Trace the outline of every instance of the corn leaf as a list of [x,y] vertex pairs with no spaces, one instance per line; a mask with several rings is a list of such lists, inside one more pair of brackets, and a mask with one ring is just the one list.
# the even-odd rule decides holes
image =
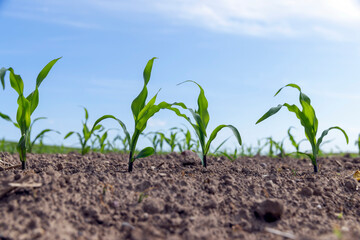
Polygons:
[[144,81],[144,85],[142,90],[138,96],[134,99],[131,105],[132,112],[135,120],[136,121],[141,110],[144,108],[146,100],[148,93],[147,89],[147,85],[150,79],[153,63],[156,58],[153,58],[149,60],[144,70],[143,75]]
[[275,114],[281,109],[283,105],[279,104],[278,106],[271,108],[255,123],[257,124],[263,121],[271,116]]
[[67,133],[64,138],[65,139],[66,139],[72,135],[73,134],[75,133],[72,131],[68,133]]
[[150,147],[147,147],[143,149],[134,157],[134,161],[136,159],[143,158],[147,157],[153,154],[154,154],[155,150],[154,152],[154,148]]
[[6,72],[8,69],[7,69],[3,67],[0,69],[0,78],[3,89],[5,89],[5,80],[4,79]]
[[51,132],[55,132],[59,134],[61,133],[52,129],[45,129],[41,131],[34,139],[31,144],[34,145],[36,141],[40,138],[46,134],[44,133]]
[[18,107],[17,116],[16,118],[21,130],[22,134],[26,134],[25,133],[30,126],[31,121],[30,116],[31,112],[30,107],[30,103],[22,94],[18,99]]
[[10,68],[9,67],[10,71],[10,83],[12,88],[20,95],[24,94],[23,93],[24,83],[23,85],[23,80],[22,80],[20,75],[16,75],[12,69]]
[[55,63],[60,59],[61,59],[61,57],[56,59],[55,59],[49,62],[40,72],[37,77],[36,82],[36,88],[40,88],[39,87],[44,79],[45,79],[49,72],[52,68]]
[[340,130],[344,135],[347,143],[348,145],[349,140],[347,135],[345,131],[341,128],[337,126],[335,126],[323,131],[322,134],[318,140],[317,144],[316,145],[317,149],[319,149],[319,145],[320,146],[322,142],[324,137],[328,134],[329,131],[335,129]]
[[206,144],[204,154],[206,155],[208,152],[210,148],[211,143],[216,137],[219,131],[225,127],[226,127],[230,128],[233,132],[233,133],[237,140],[240,145],[242,144],[242,141],[240,135],[238,131],[234,126],[230,125],[220,125],[214,129],[209,138]]
[[36,88],[26,99],[30,102],[31,106],[31,115],[37,107],[39,102],[39,95],[38,88]]
[[120,120],[112,115],[105,115],[96,120],[92,128],[91,132],[95,131],[96,126],[102,121],[106,119],[113,119],[117,121],[119,123],[123,130],[125,134],[125,136],[127,140],[127,142],[131,143],[130,142],[130,140],[131,140],[129,132],[128,132],[125,124]]

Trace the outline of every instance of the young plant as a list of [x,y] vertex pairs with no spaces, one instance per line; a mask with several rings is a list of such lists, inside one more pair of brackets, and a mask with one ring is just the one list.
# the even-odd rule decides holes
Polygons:
[[43,119],[47,119],[44,117],[38,117],[40,118],[35,118],[32,122],[28,130],[28,133],[27,138],[28,136],[27,143],[27,149],[29,153],[32,153],[32,150],[37,140],[40,140],[41,144],[44,137],[46,133],[50,132],[54,132],[58,134],[60,134],[60,132],[52,129],[46,129],[42,130],[39,134],[38,133],[32,142],[31,139],[31,135],[33,126],[36,121]]
[[179,109],[169,109],[174,111],[177,115],[182,117],[186,119],[194,129],[198,138],[202,153],[202,165],[207,168],[207,161],[206,157],[209,152],[211,143],[216,137],[219,131],[224,128],[227,127],[231,129],[239,144],[241,145],[241,139],[240,135],[238,131],[234,126],[230,125],[220,125],[216,127],[210,135],[208,141],[206,141],[207,134],[206,129],[208,125],[210,118],[208,111],[208,102],[205,96],[205,93],[203,89],[199,84],[194,81],[189,80],[182,83],[191,82],[195,84],[200,88],[200,92],[198,98],[197,105],[198,103],[198,109],[194,111],[193,109],[187,107],[182,103],[173,104],[181,107],[184,109],[188,109],[192,115],[195,121],[195,123],[192,122],[189,117],[185,115],[180,113]]
[[355,145],[359,146],[358,147],[359,154],[360,156],[360,135],[359,133],[358,139],[359,140],[355,141]]
[[196,142],[196,141],[192,139],[190,130],[188,129],[187,128],[186,133],[182,128],[181,130],[183,133],[185,138],[184,139],[183,149],[190,150],[193,148]]
[[131,105],[131,109],[133,114],[135,125],[134,133],[131,137],[124,123],[112,115],[105,115],[98,119],[95,123],[95,125],[106,119],[110,118],[116,120],[124,130],[125,136],[130,144],[130,149],[128,169],[130,173],[133,169],[133,164],[136,159],[143,158],[151,155],[154,153],[154,149],[151,147],[147,147],[143,149],[137,154],[135,152],[137,143],[140,136],[145,129],[148,121],[154,114],[158,112],[162,109],[166,109],[173,110],[172,107],[173,104],[162,102],[157,105],[155,104],[158,92],[147,104],[146,101],[148,93],[147,86],[150,79],[153,63],[156,58],[151,58],[148,62],[143,72],[144,84],[142,89],[138,96],[134,99]]
[[290,133],[292,132],[290,132],[293,127],[289,127],[288,131],[287,132],[287,133],[292,145],[293,145],[296,150],[296,156],[298,156],[298,152],[300,151],[300,144],[304,141],[306,141],[306,139],[303,139],[298,142],[296,142],[294,136]]
[[115,142],[118,140],[120,140],[122,146],[121,150],[123,153],[127,153],[128,151],[129,146],[130,142],[129,144],[128,139],[126,136],[122,137],[121,135],[118,135],[113,139],[113,143],[110,145],[112,145],[114,149],[116,145]]
[[276,107],[272,108],[261,117],[256,123],[257,124],[261,122],[271,116],[275,114],[284,106],[291,112],[295,113],[296,117],[299,119],[301,124],[304,128],[306,137],[310,143],[312,148],[312,153],[299,153],[307,155],[310,158],[314,168],[314,173],[318,172],[317,158],[319,151],[319,149],[324,137],[328,134],[329,131],[333,129],[337,129],[341,131],[344,135],[348,144],[348,137],[345,131],[341,128],[337,126],[328,129],[323,131],[320,137],[316,140],[316,136],[318,128],[318,119],[316,118],[315,111],[311,104],[310,98],[302,92],[300,87],[295,84],[288,84],[276,92],[275,96],[285,87],[289,87],[296,88],[300,92],[299,96],[299,100],[302,107],[302,111],[295,105],[291,105],[287,103],[280,104]]
[[18,151],[23,171],[26,167],[26,154],[28,150],[27,148],[29,145],[29,130],[31,127],[31,116],[37,107],[39,102],[39,88],[41,84],[48,74],[53,66],[60,58],[58,58],[49,62],[40,72],[37,77],[36,81],[35,90],[26,97],[25,97],[23,92],[24,88],[24,84],[22,79],[20,75],[15,74],[13,68],[1,68],[0,73],[1,82],[4,89],[4,81],[5,73],[9,71],[10,84],[13,89],[18,93],[18,100],[17,98],[18,107],[16,119],[16,122],[13,122],[10,117],[4,114],[0,113],[0,117],[4,119],[13,123],[16,127],[20,129],[21,135],[20,139],[17,145],[17,151]]
[[[157,150],[159,145],[161,145],[159,144],[165,140],[162,139],[164,139],[161,134],[163,133],[157,132],[150,132],[146,134],[143,135],[147,136],[147,137],[152,144],[152,145],[154,149],[154,153],[156,153],[159,151]],[[149,137],[149,135],[152,135],[152,137]],[[161,150],[162,152],[162,148],[161,146]]]
[[[169,146],[170,148],[170,152],[174,152],[175,147],[178,146],[177,140],[176,135],[177,137],[178,132],[172,131],[177,129],[179,129],[175,127],[168,130],[170,130],[170,135],[171,136],[167,137],[163,133],[159,132],[158,133],[165,141]],[[181,146],[180,147],[181,149]]]
[[277,142],[274,141],[274,144],[277,151],[278,149],[278,155],[282,160],[286,155],[284,147],[284,140],[286,139],[281,140],[283,141]]
[[226,157],[232,162],[234,162],[238,157],[238,153],[237,155],[238,151],[238,149],[236,146],[233,152],[234,153],[227,153],[226,151],[222,151],[221,154]]
[[75,134],[78,136],[79,142],[81,146],[81,154],[84,155],[90,151],[90,146],[88,146],[88,142],[92,136],[93,132],[102,128],[102,125],[98,125],[96,122],[91,129],[90,131],[87,125],[87,122],[89,118],[88,110],[84,107],[83,108],[85,112],[85,122],[82,123],[83,127],[82,132],[82,134],[79,132],[70,131],[69,134],[68,132],[64,138],[65,139],[69,138],[71,135]]

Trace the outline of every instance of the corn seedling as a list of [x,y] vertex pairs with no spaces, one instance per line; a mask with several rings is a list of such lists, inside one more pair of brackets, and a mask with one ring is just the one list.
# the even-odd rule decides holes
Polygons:
[[[150,132],[146,134],[144,134],[148,139],[151,143],[154,150],[154,153],[157,153],[158,151],[158,147],[160,143],[161,140],[160,139],[162,138],[160,134],[159,133],[161,132]],[[149,136],[152,135],[152,137]]]
[[143,149],[137,154],[135,154],[136,146],[139,138],[142,133],[145,129],[147,125],[148,120],[156,113],[163,109],[167,109],[179,112],[178,109],[174,109],[170,103],[162,102],[157,105],[155,104],[158,92],[147,104],[146,101],[148,93],[147,86],[150,79],[153,63],[156,58],[151,58],[148,62],[143,72],[144,84],[142,89],[138,96],[134,99],[131,105],[131,109],[133,114],[135,125],[134,133],[131,137],[127,130],[126,126],[123,122],[112,115],[105,115],[98,119],[95,123],[95,125],[106,119],[110,118],[116,120],[120,125],[123,129],[126,137],[130,145],[130,149],[128,169],[130,173],[133,169],[133,164],[135,160],[149,156],[154,153],[154,149],[151,147],[147,147]]
[[194,129],[198,138],[200,145],[202,153],[202,164],[205,168],[207,166],[207,162],[206,157],[209,152],[211,143],[215,139],[217,135],[220,130],[226,127],[230,128],[235,136],[239,144],[241,145],[241,139],[240,135],[238,131],[234,126],[230,125],[220,125],[216,127],[210,135],[208,141],[206,141],[207,134],[206,129],[208,125],[210,118],[207,108],[208,108],[208,102],[205,96],[204,90],[199,84],[194,81],[189,80],[182,83],[191,82],[195,84],[200,88],[200,92],[198,98],[197,105],[198,103],[198,109],[194,111],[193,109],[186,107],[183,103],[173,104],[179,106],[185,109],[188,109],[192,115],[195,121],[195,123],[192,122],[189,117],[185,115],[180,113],[181,112],[177,109],[173,111],[178,115],[186,119]]
[[232,162],[234,162],[238,157],[238,153],[237,155],[238,151],[238,147],[237,149],[236,146],[233,152],[234,153],[227,153],[226,151],[222,151],[221,154],[227,158]]
[[307,140],[305,139],[303,139],[298,142],[297,143],[294,137],[291,133],[292,132],[290,132],[293,127],[290,127],[287,132],[289,138],[292,145],[292,147],[293,145],[296,151],[296,157],[300,156],[298,154],[298,153],[300,150],[300,144],[305,141]]
[[227,142],[230,137],[227,138],[222,142],[218,145],[212,153],[213,154],[217,154],[215,153],[219,152],[220,148]]
[[40,140],[40,145],[42,144],[43,138],[44,137],[46,133],[50,132],[54,132],[58,134],[60,134],[60,132],[52,129],[46,129],[42,130],[39,134],[38,133],[32,142],[31,139],[31,134],[33,126],[35,122],[42,119],[47,119],[44,117],[41,117],[34,119],[31,124],[28,130],[27,141],[26,141],[28,145],[27,144],[27,149],[29,153],[32,153],[33,146],[34,146],[37,140]]
[[115,143],[117,140],[121,140],[120,141],[122,145],[122,148],[120,148],[121,151],[125,153],[129,152],[128,151],[129,145],[130,144],[127,137],[126,136],[122,137],[121,135],[117,135],[113,140],[112,145],[114,149],[116,145]]
[[[345,131],[341,128],[337,126],[333,127],[323,131],[320,137],[316,140],[316,136],[318,128],[318,119],[316,118],[315,111],[311,104],[310,98],[302,92],[300,87],[295,84],[289,84],[285,86],[295,88],[300,92],[299,97],[299,101],[302,107],[302,111],[295,105],[291,105],[287,103],[280,104],[276,107],[272,108],[261,117],[256,123],[257,124],[261,122],[271,116],[275,114],[284,106],[291,112],[295,113],[296,117],[299,119],[301,124],[304,128],[306,137],[310,143],[312,148],[312,153],[299,153],[307,155],[310,158],[314,168],[314,173],[318,172],[317,158],[319,151],[323,138],[327,135],[329,131],[333,129],[337,129],[341,131],[344,135],[348,144],[348,137]],[[284,88],[283,87],[276,92],[275,96]]]
[[359,153],[360,156],[360,135],[359,133],[358,139],[359,140],[355,141],[355,145],[357,145]]
[[49,62],[40,72],[37,77],[36,81],[35,90],[26,97],[25,97],[23,92],[24,88],[24,84],[22,79],[20,75],[15,74],[13,68],[2,68],[0,71],[0,76],[3,89],[5,85],[4,82],[5,73],[9,71],[10,84],[13,89],[18,93],[18,100],[17,98],[18,107],[16,119],[16,122],[13,122],[10,117],[4,114],[0,113],[0,117],[4,119],[13,123],[21,132],[21,136],[17,146],[17,151],[18,151],[23,171],[26,167],[26,154],[28,150],[27,148],[29,145],[29,130],[31,127],[31,116],[37,107],[39,102],[39,88],[41,84],[48,74],[53,66],[60,58],[58,58]]
[[[167,137],[163,133],[159,132],[158,133],[164,140],[169,146],[170,148],[170,152],[174,152],[175,147],[178,146],[176,135],[177,137],[178,132],[174,131],[174,130],[179,129],[175,127],[168,130],[170,130],[170,135],[171,136]],[[180,147],[181,149],[181,146]]]
[[264,146],[269,146],[268,155],[269,157],[273,157],[274,155],[274,149],[273,149],[275,144],[274,143],[274,139],[273,141],[272,137],[269,137],[265,139],[267,140],[266,144],[263,146],[266,147]]
[[182,129],[179,130],[184,134],[184,138],[183,142],[184,140],[183,147],[182,145],[183,150],[191,150],[195,145],[196,141],[192,139],[190,130],[188,129],[186,129],[186,131]]
[[286,139],[281,140],[283,141],[278,142],[274,141],[273,144],[274,142],[275,147],[278,152],[277,156],[281,157],[279,158],[284,158],[286,155],[284,147],[284,140]]
[[83,108],[85,112],[85,120],[82,124],[83,126],[82,133],[78,132],[70,131],[69,134],[68,132],[64,138],[65,139],[69,138],[71,135],[75,134],[79,137],[78,138],[81,148],[81,154],[84,155],[90,151],[90,146],[88,146],[88,142],[92,136],[93,132],[102,128],[102,126],[97,124],[97,123],[93,125],[93,126],[90,131],[89,128],[87,125],[87,124],[89,117],[88,111],[84,106]]
[[260,140],[257,140],[256,154],[254,155],[259,156],[260,156],[262,151],[266,145],[264,143],[262,146],[261,142],[261,138]]
[[[108,140],[108,132],[112,130],[116,130],[117,129],[113,128],[106,130],[105,132],[104,129],[106,128],[103,128],[98,131],[99,134],[94,134],[95,135],[95,139],[98,144],[99,149],[100,153],[104,153],[105,152],[105,148],[107,147],[111,148],[112,145],[111,144]],[[100,133],[103,131],[104,131],[101,135]]]

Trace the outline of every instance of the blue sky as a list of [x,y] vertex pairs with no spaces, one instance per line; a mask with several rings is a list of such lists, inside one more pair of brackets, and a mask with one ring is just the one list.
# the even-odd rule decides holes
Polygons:
[[[77,143],[75,138],[63,141],[63,136],[70,130],[80,130],[84,113],[80,106],[86,106],[90,114],[90,122],[105,114],[112,114],[123,120],[132,132],[133,122],[130,105],[143,86],[142,71],[148,59],[158,57],[154,64],[152,77],[148,86],[150,97],[162,88],[157,101],[184,101],[187,105],[195,107],[198,91],[197,87],[191,84],[176,86],[179,82],[190,79],[202,84],[209,102],[210,121],[209,131],[220,124],[232,124],[238,128],[245,145],[255,145],[258,139],[271,136],[278,141],[284,139],[288,126],[296,126],[293,132],[299,140],[304,138],[303,129],[294,115],[283,109],[276,115],[259,125],[254,124],[269,108],[280,103],[297,103],[298,93],[292,89],[287,89],[276,97],[272,97],[278,89],[288,83],[297,83],[311,99],[319,120],[319,131],[335,125],[343,127],[351,138],[348,146],[343,137],[338,131],[331,132],[327,139],[333,141],[323,146],[325,150],[357,151],[354,142],[360,132],[359,92],[360,86],[360,2],[353,0],[312,0],[300,1],[278,0],[271,1],[261,0],[217,0],[199,1],[179,0],[127,1],[101,0],[57,1],[25,0],[0,2],[0,23],[2,31],[0,54],[0,67],[12,67],[24,79],[25,91],[32,92],[38,73],[46,63],[55,58],[62,56],[40,88],[40,103],[32,117],[44,116],[48,118],[33,129],[39,131],[44,128],[52,128],[62,132],[60,136],[49,134],[48,143],[71,145]],[[151,120],[146,131],[164,130],[186,123],[167,111],[162,111]],[[0,92],[0,111],[15,118],[17,108],[15,91],[11,89],[7,79],[5,91]],[[18,139],[19,131],[3,120],[0,126],[0,137],[13,140]],[[223,130],[214,145],[231,135],[231,130]],[[231,138],[226,146],[232,149],[236,139]],[[117,127],[111,120],[104,122],[107,127]],[[149,142],[144,139],[139,141],[139,146],[146,146]],[[311,149],[305,143],[302,150]],[[291,149],[286,139],[286,146]]]

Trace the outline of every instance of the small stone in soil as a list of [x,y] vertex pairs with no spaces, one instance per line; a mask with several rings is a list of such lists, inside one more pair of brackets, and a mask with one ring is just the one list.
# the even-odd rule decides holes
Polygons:
[[264,201],[255,205],[255,208],[254,213],[256,217],[267,222],[274,222],[280,220],[284,210],[283,204],[278,200],[274,200],[268,199]]

